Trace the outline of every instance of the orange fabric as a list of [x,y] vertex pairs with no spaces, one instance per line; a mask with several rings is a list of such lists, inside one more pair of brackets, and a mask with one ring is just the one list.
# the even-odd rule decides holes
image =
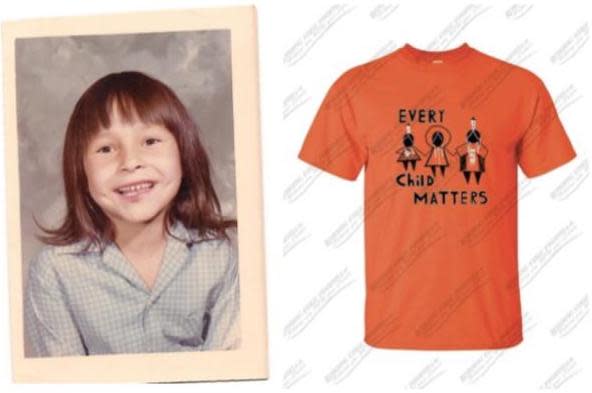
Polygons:
[[[365,166],[365,238],[366,266],[365,341],[372,346],[382,348],[449,349],[480,349],[509,347],[523,341],[517,260],[517,166],[529,177],[540,175],[573,159],[576,154],[564,130],[544,83],[532,72],[489,56],[465,44],[447,52],[425,52],[407,45],[387,55],[348,70],[330,87],[307,134],[298,157],[322,170],[353,181]],[[414,147],[420,156],[415,169],[398,160],[403,144],[406,124],[410,124]],[[439,156],[429,157],[436,147]]]

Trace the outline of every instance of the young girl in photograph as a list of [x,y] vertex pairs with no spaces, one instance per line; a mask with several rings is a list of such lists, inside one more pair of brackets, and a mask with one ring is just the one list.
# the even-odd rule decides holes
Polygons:
[[44,229],[45,235],[38,237],[46,244],[30,264],[24,304],[26,333],[34,356],[57,356],[236,349],[240,346],[239,285],[236,245],[236,221],[222,217],[219,201],[211,181],[209,160],[199,137],[198,128],[185,107],[171,89],[161,82],[140,72],[122,72],[107,75],[93,83],[78,100],[68,122],[63,149],[63,174],[67,211],[63,222],[56,229]]

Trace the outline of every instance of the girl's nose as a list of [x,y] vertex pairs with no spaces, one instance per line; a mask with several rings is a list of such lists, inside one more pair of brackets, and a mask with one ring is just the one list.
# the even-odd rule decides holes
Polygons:
[[140,156],[136,149],[126,149],[122,151],[122,159],[121,166],[122,170],[132,171],[142,166],[142,164]]

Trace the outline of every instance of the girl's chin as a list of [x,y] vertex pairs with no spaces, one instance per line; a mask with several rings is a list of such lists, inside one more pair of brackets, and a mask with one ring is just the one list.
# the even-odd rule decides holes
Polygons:
[[158,221],[161,211],[157,211],[152,214],[148,213],[145,211],[136,215],[127,213],[123,215],[120,214],[115,220],[111,220],[116,223],[116,226],[145,226],[149,225]]

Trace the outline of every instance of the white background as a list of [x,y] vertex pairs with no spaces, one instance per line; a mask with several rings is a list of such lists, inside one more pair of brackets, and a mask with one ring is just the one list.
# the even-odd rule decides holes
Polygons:
[[[592,43],[588,42],[592,12],[583,5],[562,3],[515,7],[508,3],[470,6],[463,3],[347,4],[254,1],[259,14],[259,45],[266,245],[270,380],[217,383],[116,386],[112,390],[159,389],[222,391],[239,388],[244,391],[271,391],[314,388],[319,390],[358,391],[362,390],[391,391],[410,389],[498,391],[504,389],[531,391],[554,387],[564,391],[592,391],[592,318],[589,314],[589,300],[592,290],[590,251],[590,187],[588,156],[591,139],[592,80],[589,73],[592,59]],[[517,347],[503,351],[410,351],[373,349],[363,344],[364,257],[360,210],[363,203],[363,174],[353,183],[313,169],[295,158],[312,119],[330,84],[345,70],[393,50],[407,42],[419,48],[437,50],[452,48],[464,42],[486,53],[521,64],[541,77],[555,100],[561,119],[579,156],[573,162],[542,177],[526,181],[520,173],[521,189],[525,196],[519,204],[519,255],[523,276],[522,304],[525,315],[525,341]],[[1,3],[1,20],[54,16],[200,7],[225,4],[211,1],[90,1],[22,1]],[[7,265],[1,266],[0,384],[11,385]],[[6,186],[2,180],[0,196],[0,255],[6,256]],[[73,391],[80,387],[10,385],[10,391],[49,389]],[[0,172],[4,173],[4,141],[2,137]],[[340,243],[336,245],[333,234],[340,229]],[[84,388],[99,391],[98,385]]]

